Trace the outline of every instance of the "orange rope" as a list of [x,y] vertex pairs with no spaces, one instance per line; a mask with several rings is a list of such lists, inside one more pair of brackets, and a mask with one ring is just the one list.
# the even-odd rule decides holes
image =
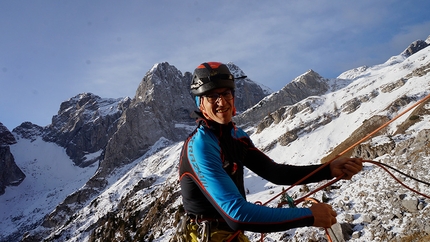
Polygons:
[[[430,99],[430,94],[429,94],[417,102],[413,105],[402,112],[389,121],[379,127],[349,147],[332,159],[299,180],[286,189],[276,195],[263,204],[259,201],[255,202],[262,205],[266,205],[278,197],[282,195],[291,189],[295,186],[300,184],[307,179],[328,165],[336,159],[354,148],[361,143],[365,141],[390,124],[394,121],[402,116],[420,104]],[[333,184],[341,179],[345,175],[342,175],[334,179],[333,179],[322,186],[309,193],[305,196],[293,202],[297,204],[307,199],[310,195],[315,193]],[[429,197],[414,190],[410,188],[405,185],[391,174],[385,167],[379,166],[386,171],[392,176],[401,184],[407,188],[425,197],[429,198]],[[264,234],[261,234],[261,242],[263,242]],[[326,233],[329,237],[329,241],[331,241],[327,230],[326,228]],[[373,162],[366,160],[366,162],[374,163]]]
[[[314,203],[320,203],[320,201],[314,198],[310,198],[309,197],[302,199],[305,201],[310,201]],[[329,233],[328,228],[325,228],[325,232],[328,240],[328,242],[333,242],[333,241]]]
[[[430,99],[430,94],[429,94],[417,102],[413,105],[402,112],[389,121],[379,127],[349,147],[332,159],[302,178],[289,187],[273,197],[262,205],[266,205],[292,188],[297,185],[300,184],[307,179],[328,165],[332,162],[337,158],[345,154],[349,151],[351,150],[361,143],[365,141],[390,124],[394,121],[399,118],[412,109],[416,107],[420,104]],[[342,178],[342,176],[340,176],[330,181],[316,190],[319,191],[332,184],[336,182]],[[312,192],[306,196],[304,197],[307,197],[311,194],[315,193],[317,191]],[[299,201],[302,202],[303,198]]]
[[226,242],[230,242],[238,236],[241,232],[239,229],[238,231],[237,231],[226,240]]

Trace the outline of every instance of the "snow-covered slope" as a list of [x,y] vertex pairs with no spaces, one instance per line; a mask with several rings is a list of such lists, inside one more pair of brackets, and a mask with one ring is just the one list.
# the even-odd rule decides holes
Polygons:
[[66,196],[72,193],[84,185],[97,169],[97,164],[84,168],[76,167],[66,154],[65,149],[53,143],[45,142],[40,137],[33,141],[26,139],[18,139],[17,143],[11,146],[11,151],[15,158],[17,164],[27,176],[19,186],[7,187],[5,195],[0,196],[0,235],[4,236],[19,232],[18,230],[30,230],[47,214],[51,212],[58,204],[64,200]]
[[[254,133],[251,137],[259,148],[273,147],[266,153],[277,162],[302,165],[312,163],[317,163],[343,141],[353,134],[368,119],[375,115],[380,115],[392,118],[430,93],[430,48],[426,48],[408,58],[397,56],[380,65],[348,71],[340,75],[339,79],[350,79],[351,83],[343,89],[320,96],[306,99],[301,103],[308,103],[308,107],[292,117],[288,115],[288,108],[284,115],[284,120],[265,129],[259,133]],[[430,210],[428,204],[430,200],[404,189],[382,170],[367,163],[363,172],[352,180],[338,183],[339,189],[332,193],[323,194],[333,200],[328,202],[338,211],[338,222],[345,222],[346,218],[356,232],[352,241],[384,241],[391,240],[400,235],[411,234],[411,220],[428,225]],[[405,153],[402,157],[393,151],[375,159],[394,166],[426,182],[430,179],[430,150],[427,145],[418,149],[419,156],[413,160]],[[413,143],[410,137],[415,137],[418,133],[430,130],[430,102],[423,107],[427,111],[427,115],[420,115],[419,121],[407,129],[404,134],[392,136],[400,124],[411,117],[409,112],[389,125],[386,135],[375,137],[370,141],[374,147],[388,138],[398,144],[405,142]],[[250,201],[266,201],[275,194],[281,192],[283,188],[269,183],[256,185],[257,178],[250,172],[246,181],[251,193],[248,197]],[[314,228],[302,228],[295,230],[296,234],[287,237],[299,239],[301,233],[303,241],[324,239],[324,232]],[[286,131],[295,129],[299,126],[306,126],[294,141],[285,146],[274,144],[274,140],[279,139]],[[409,200],[416,201],[416,206],[422,209],[412,213],[395,205]],[[418,188],[422,193],[430,195],[430,188],[415,182],[408,182],[411,187]],[[408,97],[413,101],[397,108],[393,108],[401,97]],[[346,109],[349,101],[359,99],[358,106],[352,111]],[[430,234],[430,226],[415,227],[419,234]],[[267,237],[279,240],[285,233],[273,233]],[[321,117],[330,117],[330,122],[320,127]],[[290,196],[299,197],[305,195],[293,189]],[[411,70],[426,70],[420,74],[411,75]],[[321,200],[323,191],[314,195]],[[394,85],[403,79],[403,85]],[[377,201],[382,198],[387,201]],[[405,166],[406,161],[411,164]],[[340,204],[347,204],[346,208]]]
[[[392,118],[430,93],[430,48],[426,48],[408,57],[401,55],[390,58],[387,62],[376,66],[359,68],[342,73],[337,79],[330,80],[330,89],[326,94],[307,98],[294,105],[286,106],[271,114],[277,118],[257,129],[257,124],[248,130],[255,144],[277,162],[301,165],[319,163],[347,139],[356,135],[361,127],[372,118],[378,116]],[[98,196],[69,218],[65,225],[53,228],[46,240],[53,241],[90,241],[103,240],[130,241],[140,239],[144,241],[169,241],[174,232],[175,214],[181,204],[177,181],[177,166],[182,142],[174,142],[161,137],[146,154],[123,167],[117,174],[126,174],[119,176],[113,174],[108,178],[110,186]],[[430,234],[430,200],[403,188],[381,169],[366,163],[364,170],[350,181],[340,181],[327,190],[316,193],[313,197],[329,202],[338,213],[338,221],[350,229],[351,241],[388,241],[412,236],[416,239]],[[20,138],[17,144],[10,146],[19,166],[27,175],[26,180],[18,187],[7,188],[6,194],[0,197],[1,206],[0,211],[0,241],[5,241],[7,236],[13,234],[19,224],[33,224],[49,212],[69,194],[80,187],[94,174],[96,167],[79,168],[73,166],[63,149],[38,139],[33,142]],[[353,153],[392,165],[413,176],[426,181],[430,180],[430,156],[428,146],[430,134],[430,104],[428,103],[394,121],[383,133],[360,145]],[[249,192],[248,200],[252,202],[260,201],[264,203],[287,187],[276,186],[258,177],[250,171],[246,171],[245,185]],[[325,241],[325,233],[323,229],[308,227],[265,235],[265,241]],[[293,187],[288,194],[295,198],[303,196],[307,189],[313,189],[322,184]],[[430,194],[430,188],[406,178],[404,182],[425,194]],[[261,234],[246,232],[252,241],[259,240]],[[42,225],[31,232],[45,230]],[[383,150],[374,153],[379,155],[368,156],[374,150]],[[279,198],[268,205],[275,206]]]

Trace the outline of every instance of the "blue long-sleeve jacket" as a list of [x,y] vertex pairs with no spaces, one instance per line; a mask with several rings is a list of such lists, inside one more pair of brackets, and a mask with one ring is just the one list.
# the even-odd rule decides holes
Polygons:
[[[309,208],[272,208],[254,204],[246,200],[243,175],[243,168],[247,167],[261,177],[273,183],[280,185],[288,185],[293,184],[311,172],[319,167],[319,165],[305,166],[293,166],[276,163],[255,147],[249,137],[242,129],[235,127],[233,123],[223,125],[206,120],[200,116],[198,120],[199,125],[185,142],[182,150],[179,167],[180,182],[184,208],[187,213],[213,218],[222,217],[232,230],[244,230],[258,232],[270,232],[281,231],[296,227],[308,226],[312,225],[314,220]],[[327,166],[308,179],[303,183],[314,182],[331,178],[330,171]]]

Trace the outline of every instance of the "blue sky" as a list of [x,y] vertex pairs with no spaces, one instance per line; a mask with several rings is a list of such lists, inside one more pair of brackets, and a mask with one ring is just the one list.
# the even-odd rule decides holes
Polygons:
[[26,121],[45,126],[51,123],[51,119],[58,111],[61,103],[80,93],[90,92],[106,98],[133,97],[142,78],[155,63],[168,62],[183,72],[191,71],[202,62],[209,61],[234,62],[253,80],[277,91],[297,76],[311,69],[328,78],[334,78],[344,71],[364,65],[378,64],[401,52],[412,42],[419,39],[425,40],[430,34],[430,1],[386,0],[382,1],[366,0],[359,1],[317,0],[289,1],[285,0],[261,1],[254,0],[184,1],[133,1],[93,0],[57,1],[51,0],[39,1],[5,0],[0,3],[0,121],[11,130]]

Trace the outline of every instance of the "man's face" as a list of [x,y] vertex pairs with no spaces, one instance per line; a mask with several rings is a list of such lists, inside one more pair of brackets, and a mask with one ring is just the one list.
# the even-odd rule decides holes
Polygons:
[[228,88],[219,88],[213,90],[206,94],[202,96],[201,104],[200,105],[200,109],[205,117],[209,120],[212,120],[216,122],[221,124],[225,124],[229,123],[232,119],[234,110],[234,100],[232,90]]

